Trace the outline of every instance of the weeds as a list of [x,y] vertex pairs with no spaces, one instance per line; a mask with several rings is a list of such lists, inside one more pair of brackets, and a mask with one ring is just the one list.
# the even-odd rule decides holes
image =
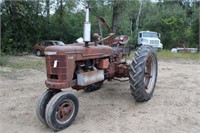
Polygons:
[[162,50],[164,51],[157,52],[157,54],[158,58],[163,59],[200,59],[200,53],[188,53],[184,52],[180,53],[172,53],[171,51],[167,50]]
[[0,66],[6,66],[8,63],[8,56],[1,56],[0,59]]
[[[172,53],[172,52],[168,50],[164,50],[162,51],[156,52],[158,58],[161,59],[199,59],[200,61],[200,53],[184,53],[186,52],[180,53]],[[127,58],[130,59],[134,56],[135,51],[132,51],[129,57]]]
[[45,68],[45,65],[44,60],[40,60],[34,61],[28,60],[30,61],[26,61],[12,62],[7,65],[7,66],[12,68],[21,69],[25,69],[23,68],[30,69],[39,69],[37,70]]
[[[0,66],[4,66],[17,69],[35,69],[39,70],[41,69],[45,69],[45,59],[41,57],[42,58],[37,59],[33,59],[33,60],[28,57],[27,57],[23,59],[19,59],[19,61],[17,57],[13,62],[13,60],[11,61],[9,56],[3,55],[5,56],[1,56],[0,61]],[[164,50],[156,53],[159,59],[196,59],[200,60],[200,53],[173,53],[168,50]],[[131,56],[126,57],[126,59],[131,59],[134,55],[135,51],[132,51],[130,55]]]
[[41,57],[41,59],[33,59],[35,60],[30,59],[27,57],[28,58],[19,59],[15,57],[17,59],[11,59],[11,57],[6,56],[2,56],[1,59],[1,65],[2,67],[6,67],[18,69],[38,69],[36,70],[44,69],[45,67],[45,62],[44,58]]

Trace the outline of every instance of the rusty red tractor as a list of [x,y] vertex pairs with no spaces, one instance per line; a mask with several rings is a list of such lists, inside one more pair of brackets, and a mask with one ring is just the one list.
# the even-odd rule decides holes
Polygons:
[[79,102],[75,95],[62,89],[66,88],[70,88],[77,90],[93,91],[94,90],[99,89],[105,80],[110,81],[115,80],[123,80],[127,78],[129,80],[131,93],[138,102],[143,102],[147,101],[152,97],[155,87],[157,79],[157,58],[154,50],[149,46],[143,46],[139,47],[135,53],[135,55],[132,59],[132,62],[128,63],[125,59],[126,54],[129,54],[129,49],[126,49],[125,44],[127,44],[129,40],[129,36],[125,35],[115,36],[115,33],[111,33],[106,37],[102,38],[97,34],[93,34],[97,41],[91,42],[90,39],[90,34],[91,26],[89,20],[89,10],[90,9],[86,8],[86,19],[84,25],[84,33],[83,38],[84,42],[80,43],[69,44],[65,46],[50,46],[45,49],[45,57],[46,63],[47,79],[45,83],[48,89],[38,98],[36,111],[38,119],[44,124],[48,126],[55,131],[61,130],[70,126],[75,119],[79,109]]

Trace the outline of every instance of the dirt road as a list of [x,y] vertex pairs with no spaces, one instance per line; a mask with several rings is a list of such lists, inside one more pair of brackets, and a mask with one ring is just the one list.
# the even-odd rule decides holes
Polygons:
[[[143,103],[137,103],[132,96],[129,89],[129,82],[125,82],[121,83],[116,81],[110,82],[106,82],[100,90],[91,93],[87,93],[83,91],[74,91],[70,89],[65,91],[73,91],[79,100],[80,106],[79,112],[74,123],[68,128],[58,133],[148,133],[198,133],[200,130],[200,60],[179,60],[175,61],[171,60],[159,60],[159,72],[157,84],[153,97],[150,101]],[[0,133],[52,133],[52,130],[40,123],[36,116],[35,110],[36,108],[36,98],[45,91],[45,87],[44,82],[46,78],[45,68],[41,70],[25,69],[13,69],[4,67],[0,67]],[[41,60],[44,58],[36,58]]]

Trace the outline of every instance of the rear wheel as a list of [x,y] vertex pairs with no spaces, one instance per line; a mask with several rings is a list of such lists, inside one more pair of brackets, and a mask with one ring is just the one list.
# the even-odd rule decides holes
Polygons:
[[154,50],[149,46],[141,46],[136,52],[132,62],[130,66],[131,68],[131,69],[129,73],[130,88],[132,92],[132,94],[136,100],[136,101],[141,102],[147,101],[152,97],[155,87],[157,79],[157,68],[158,70],[157,58]]
[[41,56],[41,51],[40,50],[36,50],[36,54],[37,56]]
[[45,118],[45,110],[48,103],[53,96],[54,95],[59,92],[61,91],[59,90],[51,90],[49,89],[47,90],[38,98],[36,108],[36,114],[38,118],[41,122],[42,123],[45,125],[47,125]]
[[46,121],[49,127],[56,131],[62,130],[62,129],[66,128],[71,125],[75,118],[78,112],[79,107],[79,103],[78,100],[74,94],[67,92],[61,92],[57,94],[53,96],[53,97],[49,102],[46,108],[46,111],[45,115]]

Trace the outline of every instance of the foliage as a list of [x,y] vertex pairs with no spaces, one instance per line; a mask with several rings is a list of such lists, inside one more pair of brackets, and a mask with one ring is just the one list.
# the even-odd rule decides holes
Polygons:
[[164,51],[157,52],[158,58],[161,59],[198,59],[199,61],[200,57],[200,53],[190,53],[186,52],[178,53],[172,53],[171,51],[167,50],[162,50]]
[[[163,59],[167,60],[170,59],[168,60],[173,59],[173,60],[176,59],[174,60],[180,59],[184,59],[188,60],[192,59],[195,60],[199,60],[200,58],[200,53],[193,53],[187,52],[177,53],[173,53],[169,50],[165,50],[157,52],[156,52],[158,59]],[[131,51],[130,56],[127,57],[127,59],[131,60],[133,59],[131,58],[135,56],[135,51]]]
[[13,58],[10,56],[5,55],[1,56],[0,60],[2,64],[0,66],[1,66],[5,67],[4,66],[17,69],[35,69],[40,70],[44,68],[45,64],[45,60],[38,60],[40,59],[36,60],[29,60],[31,59],[27,60],[25,59],[16,61],[14,60],[10,61],[12,60],[9,58]]
[[[31,52],[34,44],[41,40],[60,40],[66,43],[73,43],[75,40],[83,35],[84,11],[85,0],[77,1],[79,0],[43,0],[45,1],[38,0],[28,1],[21,0],[15,1],[5,0],[1,2],[1,51],[7,54],[14,55],[24,52]],[[179,0],[175,1],[163,0],[159,0],[159,2],[154,2],[150,0],[143,0],[142,8],[140,17],[139,30],[152,30],[161,33],[161,40],[166,50],[176,46],[178,44],[185,44],[189,47],[199,47],[199,17],[200,11],[199,7],[200,1],[196,0]],[[132,45],[136,44],[137,31],[136,30],[136,21],[138,14],[139,4],[139,0],[130,0],[125,1],[117,0],[87,0],[91,9],[90,16],[90,21],[92,25],[92,33],[99,33],[99,24],[96,16],[102,16],[106,19],[110,26],[114,28],[118,34],[126,34],[131,37],[130,44]],[[103,27],[103,35],[109,34],[107,29]]]
[[26,61],[22,60],[23,61],[15,62],[8,62],[6,66],[13,68],[20,69],[26,69],[24,68],[29,69],[35,69],[40,70],[44,68],[45,64],[44,60],[40,60],[34,61],[36,60],[30,60]]
[[0,58],[0,66],[5,66],[10,62],[8,60],[8,56],[4,55],[1,55]]

